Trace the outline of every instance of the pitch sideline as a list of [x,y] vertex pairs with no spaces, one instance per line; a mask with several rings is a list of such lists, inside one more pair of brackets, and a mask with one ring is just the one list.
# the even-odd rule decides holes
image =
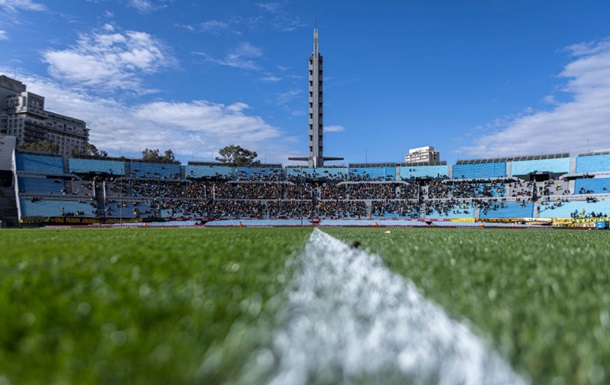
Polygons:
[[439,306],[428,301],[421,295],[413,284],[387,269],[378,256],[351,247],[316,228],[298,261],[299,266],[289,296],[286,325],[273,333],[272,351],[275,369],[268,383],[272,385],[286,384],[335,383],[402,383],[455,385],[480,384],[527,384],[526,380],[514,372],[502,358],[470,331],[466,325],[451,319]]

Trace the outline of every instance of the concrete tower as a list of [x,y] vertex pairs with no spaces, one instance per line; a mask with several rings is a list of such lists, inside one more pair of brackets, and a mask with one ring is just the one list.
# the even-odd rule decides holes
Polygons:
[[317,28],[314,31],[314,49],[312,54],[309,58],[309,116],[309,167],[322,167],[324,162],[323,155],[323,58],[318,49],[318,33]]
[[343,158],[331,157],[324,157],[323,142],[323,58],[318,49],[318,31],[316,27],[314,30],[314,39],[313,52],[309,58],[309,74],[308,78],[309,82],[309,95],[308,99],[309,103],[308,111],[309,127],[309,158],[288,158],[291,160],[308,161],[310,167],[324,167],[324,160],[343,160]]

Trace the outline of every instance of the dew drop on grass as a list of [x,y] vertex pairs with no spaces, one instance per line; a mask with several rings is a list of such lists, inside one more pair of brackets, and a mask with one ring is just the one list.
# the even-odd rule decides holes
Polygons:
[[145,298],[149,296],[151,292],[151,288],[148,285],[144,284],[140,286],[139,290],[139,294],[140,298]]
[[198,296],[192,299],[191,302],[192,307],[197,308],[201,308],[203,304],[204,303],[202,298]]
[[115,331],[116,330],[116,326],[112,323],[106,323],[101,326],[102,333],[105,335],[109,335]]
[[89,303],[85,302],[82,302],[77,305],[76,313],[80,316],[83,317],[87,317],[90,313],[91,309],[91,305]]
[[33,313],[29,312],[27,312],[22,314],[21,318],[23,322],[26,326],[31,326],[35,323],[36,319],[36,317]]
[[127,339],[127,335],[124,331],[120,330],[117,330],[112,333],[110,338],[113,343],[118,346],[122,346],[126,343]]
[[153,355],[154,359],[159,362],[167,362],[172,358],[173,354],[173,349],[171,345],[167,344],[159,344],[155,349],[152,355]]
[[497,293],[495,289],[491,289],[490,291],[489,289],[488,295],[489,299],[493,301],[497,297]]
[[240,270],[240,266],[238,263],[231,261],[226,265],[226,270],[230,272],[237,272]]

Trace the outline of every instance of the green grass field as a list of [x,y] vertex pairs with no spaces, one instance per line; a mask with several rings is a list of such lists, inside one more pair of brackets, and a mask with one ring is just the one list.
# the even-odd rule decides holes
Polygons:
[[[281,307],[293,272],[289,262],[298,256],[312,230],[305,228],[269,229],[137,229],[3,230],[0,270],[0,384],[194,384],[231,382],[242,377],[242,369],[280,320],[275,316]],[[492,341],[494,347],[534,384],[610,384],[610,232],[597,231],[446,229],[392,229],[389,235],[382,229],[324,229],[330,234],[349,243],[359,240],[363,247],[381,255],[388,268],[412,280],[427,297],[444,307],[455,319],[469,319],[473,330]]]

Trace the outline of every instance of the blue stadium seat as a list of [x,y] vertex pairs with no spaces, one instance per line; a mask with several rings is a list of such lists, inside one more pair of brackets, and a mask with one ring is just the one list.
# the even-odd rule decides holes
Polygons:
[[18,177],[18,183],[19,193],[34,194],[46,194],[61,195],[65,193],[65,184],[63,179],[55,179],[31,177]]
[[577,179],[575,183],[574,194],[610,194],[610,178],[593,178],[591,179]]
[[404,180],[412,178],[448,178],[449,172],[449,168],[447,165],[425,166],[410,166],[406,165],[400,167],[400,178]]
[[16,153],[16,166],[18,171],[22,171],[44,173],[57,173],[64,174],[64,165],[62,157]]
[[125,163],[120,161],[90,159],[70,158],[68,161],[69,163],[69,168],[71,173],[105,173],[117,176],[125,176]]
[[586,173],[599,172],[610,171],[610,154],[601,154],[603,155],[584,156],[580,156],[576,158],[576,173]]
[[592,212],[610,215],[610,201],[602,201],[594,202],[578,201],[564,202],[559,201],[555,202],[545,202],[541,203],[539,211],[539,218],[570,218],[575,216],[578,217],[583,215],[588,215]]
[[506,162],[493,162],[489,163],[463,164],[457,164],[453,166],[452,179],[481,179],[502,177],[506,177]]
[[505,203],[500,207],[492,205],[492,208],[487,210],[481,209],[479,215],[480,218],[530,218],[534,216],[534,203]]
[[445,212],[440,212],[435,209],[434,208],[430,214],[426,214],[425,218],[428,219],[457,218],[455,219],[462,218],[474,218],[475,212],[475,207],[467,204],[462,204],[455,206],[451,209],[445,215]]
[[180,179],[180,164],[165,164],[141,162],[131,162],[130,165],[131,176],[138,178],[161,179]]
[[316,178],[325,178],[332,179],[345,180],[346,176],[345,168],[329,168],[325,167],[321,168],[299,167],[287,167],[286,172],[287,178],[293,177]]
[[349,180],[374,181],[392,181],[396,180],[396,167],[365,167],[361,168],[349,168]]
[[268,180],[279,181],[284,180],[282,168],[272,168],[250,167],[238,167],[236,173],[236,180],[249,181],[259,181]]
[[60,217],[69,214],[81,217],[95,217],[97,210],[95,203],[70,200],[33,200],[23,198],[25,199],[20,199],[21,215],[25,217],[32,217],[36,216],[49,217]]
[[233,179],[234,175],[233,167],[227,166],[214,166],[192,165],[185,165],[185,178],[212,178]]
[[521,161],[513,161],[511,164],[511,176],[524,175],[537,171],[539,172],[546,171],[554,173],[563,174],[570,172],[570,158],[558,158],[554,159],[533,160]]

